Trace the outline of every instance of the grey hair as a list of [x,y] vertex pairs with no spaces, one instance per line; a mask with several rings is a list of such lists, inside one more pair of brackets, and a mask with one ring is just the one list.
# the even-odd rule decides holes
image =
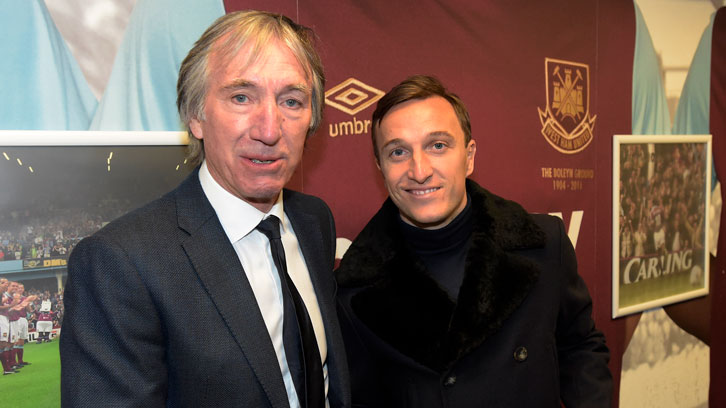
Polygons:
[[186,127],[190,134],[187,158],[192,165],[200,164],[204,157],[203,140],[193,137],[189,124],[192,119],[204,120],[204,104],[207,93],[207,84],[209,73],[209,55],[213,52],[219,52],[223,60],[231,60],[246,44],[251,44],[251,50],[247,58],[247,65],[251,64],[263,53],[266,46],[273,38],[282,41],[291,51],[303,68],[307,76],[312,81],[312,117],[306,137],[314,133],[322,121],[325,77],[321,60],[314,46],[315,34],[310,28],[297,24],[284,15],[254,10],[247,10],[230,13],[218,18],[199,38],[182,62],[177,83],[177,106],[181,121]]

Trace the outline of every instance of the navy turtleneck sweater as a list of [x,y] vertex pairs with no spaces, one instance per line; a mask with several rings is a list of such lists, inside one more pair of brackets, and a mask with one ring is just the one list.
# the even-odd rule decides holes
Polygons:
[[399,217],[399,228],[409,249],[422,260],[429,274],[448,294],[454,302],[458,297],[458,293],[464,277],[466,258],[470,244],[472,229],[472,219],[471,200],[467,193],[467,203],[464,209],[449,224],[442,228],[433,230],[422,229],[406,223]]

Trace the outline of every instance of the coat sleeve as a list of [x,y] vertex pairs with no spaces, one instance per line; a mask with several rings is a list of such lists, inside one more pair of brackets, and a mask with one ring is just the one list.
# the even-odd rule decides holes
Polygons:
[[609,354],[604,335],[596,329],[592,316],[592,301],[584,282],[577,272],[577,263],[574,249],[565,232],[563,223],[558,219],[561,261],[563,276],[562,293],[557,325],[557,344],[560,374],[561,397],[566,407],[610,407],[612,395],[612,377],[608,367]]
[[72,252],[68,266],[68,280],[64,296],[65,312],[60,341],[61,371],[61,402],[63,407],[140,407],[149,408],[165,406],[167,390],[167,370],[161,321],[150,296],[134,264],[121,246],[111,240],[96,235],[82,241]]
[[335,264],[336,245],[336,231],[334,219],[331,210],[325,206],[329,227],[330,235],[329,239],[330,243],[331,265],[330,272],[334,287],[332,301],[329,307],[336,319],[331,325],[331,330],[326,334],[330,343],[329,353],[331,353],[333,363],[329,375],[336,377],[330,379],[330,385],[335,384],[335,387],[331,387],[328,395],[330,406],[351,407],[351,394],[350,375],[343,337],[341,331],[341,324],[336,305],[337,294],[338,290],[337,283],[332,275]]

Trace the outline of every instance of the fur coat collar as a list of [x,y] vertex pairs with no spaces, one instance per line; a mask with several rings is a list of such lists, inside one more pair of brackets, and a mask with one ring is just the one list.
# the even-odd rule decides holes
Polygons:
[[398,229],[398,209],[389,198],[348,249],[335,275],[341,288],[354,291],[350,301],[355,316],[383,341],[424,366],[439,372],[444,372],[501,328],[506,319],[517,309],[539,277],[539,271],[533,263],[519,255],[517,251],[545,246],[544,233],[520,205],[492,194],[471,180],[467,180],[467,190],[471,198],[474,223],[470,247],[466,260],[465,273],[458,299],[454,300],[427,274],[422,261],[407,248]]

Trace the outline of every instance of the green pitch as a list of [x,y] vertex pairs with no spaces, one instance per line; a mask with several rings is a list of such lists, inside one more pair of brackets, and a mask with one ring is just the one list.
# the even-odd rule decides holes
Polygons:
[[60,407],[60,365],[58,341],[57,337],[50,343],[37,344],[33,342],[25,344],[24,351],[24,360],[32,364],[21,368],[19,373],[8,375],[0,376],[0,405],[7,407],[29,408],[36,407]]
[[678,273],[667,276],[665,276],[655,279],[649,279],[627,285],[621,283],[619,295],[620,299],[620,307],[626,307],[650,301],[680,294],[684,294],[702,288],[704,284],[702,277],[696,286],[690,284],[690,274],[686,273]]

